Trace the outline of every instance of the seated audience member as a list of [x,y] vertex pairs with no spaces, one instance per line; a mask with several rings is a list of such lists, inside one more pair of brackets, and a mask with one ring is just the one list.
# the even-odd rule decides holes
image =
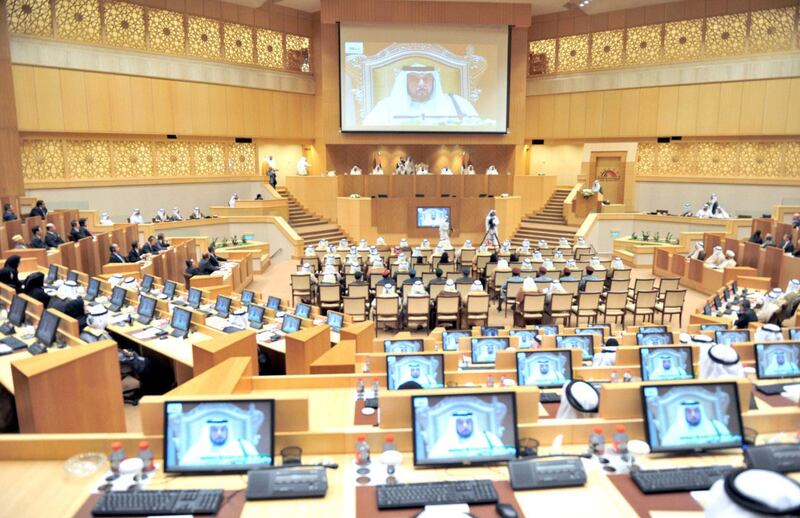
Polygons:
[[120,254],[119,247],[115,242],[114,244],[110,245],[110,254],[109,263],[123,263],[127,262],[125,258]]
[[448,251],[443,251],[437,264],[450,264],[451,262]]
[[681,214],[682,217],[692,217],[694,214],[692,210],[691,209],[691,203],[686,202],[688,203],[684,203],[683,208],[684,209],[682,213]]
[[587,281],[596,280],[600,279],[595,275],[593,266],[587,266],[585,270],[586,274],[581,279],[579,283],[579,291],[585,291]]
[[730,215],[721,206],[717,206],[717,207],[713,209],[713,211],[711,215],[711,218],[720,219],[730,219]]
[[79,299],[78,292],[78,284],[74,281],[64,281],[58,288],[55,295],[51,297],[48,308],[52,308],[60,311],[66,313],[68,304],[71,300],[81,300],[82,305],[82,299]]
[[545,299],[547,304],[551,303],[553,293],[554,294],[562,294],[566,292],[559,279],[553,279],[549,286],[544,291],[546,295]]
[[707,203],[703,205],[703,207],[695,213],[695,217],[703,219],[706,219],[711,218],[713,213],[711,208],[709,204]]
[[304,262],[301,268],[298,270],[297,275],[308,275],[309,277],[310,285],[314,286],[319,282],[309,262]]
[[700,241],[696,241],[692,250],[688,256],[687,255],[688,259],[696,259],[702,261],[705,259],[705,252],[703,243]]
[[784,305],[784,294],[782,290],[776,287],[764,295],[759,305],[755,308],[757,320],[761,322],[771,322],[777,313],[778,314]]
[[737,329],[747,329],[750,322],[757,322],[758,320],[755,311],[752,309],[750,300],[745,299],[742,303],[740,309],[738,313],[738,317],[734,324]]
[[556,414],[556,419],[572,419],[591,418],[596,417],[599,406],[599,393],[590,383],[583,381],[574,381],[565,385],[563,389],[564,394],[561,400],[560,405]]
[[111,220],[107,212],[102,212],[100,218],[99,222],[98,224],[102,226],[111,226],[115,223]]
[[578,280],[572,275],[572,271],[568,268],[564,268],[562,272],[562,274],[559,279],[561,282],[566,281],[573,281]]
[[[767,516],[797,516],[800,511],[800,485],[787,475],[765,469],[750,468],[742,470],[736,470],[726,477],[716,481],[702,498],[701,503],[706,517],[746,518],[759,518]],[[737,488],[733,492],[729,488]]]
[[432,285],[446,284],[447,280],[443,277],[444,273],[442,269],[437,267],[434,272],[435,277],[429,282],[429,287]]
[[765,237],[763,242],[761,245],[762,248],[768,248],[766,247],[776,246],[776,244],[772,234],[768,233]]
[[538,272],[535,281],[542,283],[549,282],[553,281],[551,277],[547,275],[548,271],[546,267],[545,266],[541,266],[538,270]]
[[530,246],[530,240],[528,239],[524,239],[520,247],[518,247],[516,251],[518,256],[519,255],[528,255],[531,253]]
[[43,219],[46,217],[48,211],[45,202],[42,200],[37,200],[34,207],[30,210],[29,217],[35,217],[37,216]]
[[215,254],[215,247],[212,243],[207,249],[209,255],[209,259],[212,266],[219,267],[221,262],[225,262],[227,260],[221,257],[220,257]]
[[128,222],[132,224],[144,224],[144,218],[139,208],[134,208],[132,214],[128,217]]
[[69,234],[69,238],[71,242],[77,242],[82,237],[81,234],[79,222],[76,220],[72,220],[70,223],[71,228]]
[[394,281],[391,277],[390,270],[384,269],[381,274],[381,280],[377,281],[376,286],[377,287],[388,285],[393,285]]
[[456,284],[471,284],[477,279],[470,277],[471,269],[468,267],[463,267],[462,270],[462,277],[455,280]]
[[24,242],[23,236],[19,234],[15,234],[12,238],[13,245],[12,248],[17,249],[23,249],[27,248],[27,247]]
[[13,210],[13,206],[9,203],[5,203],[3,207],[3,221],[11,221],[19,219],[17,215]]
[[412,268],[408,270],[408,278],[403,281],[401,285],[411,284],[409,285],[414,285],[418,279],[416,277],[416,270]]
[[794,213],[792,219],[792,224],[793,228],[797,228],[800,227],[800,213]]
[[188,277],[193,277],[193,276],[201,274],[200,270],[196,267],[193,259],[190,258],[185,261],[185,266],[184,275]]
[[0,271],[0,282],[9,286],[15,289],[17,293],[22,292],[22,284],[19,278],[18,269],[21,261],[21,257],[17,255],[11,255],[6,259],[3,267]]
[[63,238],[56,232],[56,228],[54,224],[50,223],[46,224],[45,243],[48,248],[56,248],[60,245],[64,243]]
[[741,378],[745,377],[744,368],[740,360],[738,353],[734,347],[718,344],[707,346],[701,344],[699,364],[700,369],[699,378],[706,380],[736,378]]
[[408,304],[408,297],[423,297],[428,295],[423,283],[420,279],[415,279],[415,281],[412,285],[404,301],[406,308]]
[[68,300],[63,311],[67,315],[77,320],[79,325],[79,331],[83,331],[86,325],[86,313],[84,301],[81,297],[79,297]]
[[182,215],[180,213],[180,209],[177,207],[173,207],[171,215],[168,216],[168,221],[182,221],[183,219]]
[[257,193],[255,199],[255,201],[263,201],[264,199],[261,193]]
[[166,250],[171,246],[169,242],[166,241],[164,233],[158,233],[157,236],[158,240],[158,244],[161,250]]
[[516,303],[514,311],[514,325],[519,326],[524,325],[523,313],[522,313],[524,297],[528,294],[538,293],[538,290],[535,281],[531,276],[524,278],[522,286],[515,299]]
[[705,259],[704,263],[706,267],[713,268],[720,268],[720,265],[725,261],[725,257],[722,251],[722,246],[715,246],[712,251],[712,255]]
[[781,248],[785,254],[793,254],[795,248],[791,238],[793,237],[788,233],[784,235],[783,241],[781,244]]
[[364,286],[368,285],[367,281],[363,280],[363,275],[361,271],[356,271],[354,274],[354,280],[349,283],[348,288],[355,286]]
[[755,230],[755,231],[752,235],[749,240],[749,242],[761,245],[764,241],[762,237],[762,231],[760,230]]
[[498,302],[498,310],[501,310],[502,304],[507,298],[508,288],[510,284],[522,283],[525,281],[521,276],[521,270],[519,267],[515,267],[511,270],[512,274],[504,283],[501,288],[500,296]]
[[80,335],[80,339],[88,343],[92,343],[104,340],[108,340],[112,337],[106,332],[109,314],[107,309],[100,305],[95,305],[90,308],[87,318],[87,325]]
[[79,225],[79,229],[80,235],[81,238],[90,237],[92,237],[92,232],[88,229],[87,222],[86,218],[80,218],[78,221]]
[[32,248],[39,248],[43,249],[47,248],[47,246],[41,235],[41,229],[39,225],[35,225],[37,226],[32,227],[31,231],[32,235],[30,246]]
[[719,267],[720,269],[731,268],[736,267],[737,264],[735,258],[735,253],[731,250],[727,250],[725,253],[725,260],[721,263]]
[[151,235],[148,238],[147,243],[142,247],[141,252],[143,254],[158,254],[161,250],[159,245],[155,236]]
[[139,246],[138,240],[134,240],[131,244],[131,248],[127,257],[127,262],[133,263],[141,261],[141,256],[142,252]]
[[203,219],[204,217],[203,213],[200,211],[199,207],[195,207],[189,217],[190,220],[194,220]]
[[199,270],[202,275],[209,275],[214,272],[219,270],[219,267],[212,265],[210,254],[207,252],[202,254],[201,260],[199,264]]
[[34,272],[27,276],[24,283],[23,292],[30,297],[42,303],[44,307],[48,307],[51,297],[46,292],[43,287],[45,278],[44,274],[40,272]]
[[160,208],[157,210],[157,214],[153,217],[152,222],[155,223],[160,223],[167,222],[168,220],[168,216],[165,209],[164,208]]

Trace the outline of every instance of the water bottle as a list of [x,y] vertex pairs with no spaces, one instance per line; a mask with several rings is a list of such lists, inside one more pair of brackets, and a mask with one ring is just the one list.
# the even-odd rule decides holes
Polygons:
[[612,371],[611,375],[610,376],[610,382],[612,383],[616,383],[619,381],[619,377],[616,371]]
[[384,440],[383,451],[397,450],[397,446],[393,434],[385,434]]
[[364,363],[363,370],[364,373],[369,373],[371,369],[371,361],[369,356],[367,356]]
[[357,394],[357,399],[364,399],[365,385],[363,379],[359,379],[357,382],[356,390]]
[[372,383],[372,385],[373,397],[377,399],[378,398],[379,390],[380,386],[377,378],[373,378]]
[[487,387],[493,387],[494,385],[494,378],[492,375],[488,375],[487,377],[486,384]]
[[355,450],[356,459],[356,464],[360,466],[365,466],[370,464],[370,452],[369,445],[366,440],[366,437],[363,433],[357,436],[356,451]]
[[594,428],[589,438],[589,445],[591,453],[597,455],[602,455],[605,450],[605,440],[602,427],[599,426]]
[[631,382],[632,380],[632,376],[629,371],[625,371],[623,375],[623,382]]
[[616,430],[613,436],[613,443],[615,451],[622,456],[623,459],[627,458],[628,452],[628,436],[624,425],[620,424],[621,425],[617,425]]

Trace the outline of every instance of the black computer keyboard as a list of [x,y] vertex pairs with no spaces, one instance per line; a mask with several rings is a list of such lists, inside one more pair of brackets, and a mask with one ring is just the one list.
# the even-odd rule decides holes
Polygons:
[[205,515],[212,515],[217,513],[222,504],[223,490],[145,490],[143,491],[114,491],[104,494],[98,501],[91,512],[95,516],[129,516],[190,515],[194,514]]
[[13,336],[9,336],[4,338],[0,339],[0,343],[2,343],[8,346],[13,350],[18,350],[26,348],[27,344],[21,340]]
[[685,492],[709,489],[714,482],[725,477],[735,467],[726,465],[714,465],[698,467],[635,471],[631,473],[631,478],[643,493]]
[[561,395],[557,393],[553,392],[541,392],[540,397],[540,403],[561,403]]
[[782,393],[784,389],[784,384],[780,383],[779,384],[759,385],[755,385],[756,390],[766,395],[778,395]]
[[427,505],[468,504],[479,504],[494,503],[498,502],[498,496],[491,480],[463,480],[455,481],[386,485],[377,485],[377,500],[379,509],[386,509],[423,507]]
[[13,334],[15,331],[15,327],[11,323],[7,322],[1,325],[0,328],[0,333],[7,335]]

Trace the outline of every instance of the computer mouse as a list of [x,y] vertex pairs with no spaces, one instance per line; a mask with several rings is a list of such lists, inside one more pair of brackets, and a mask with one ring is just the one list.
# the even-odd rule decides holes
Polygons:
[[159,337],[160,340],[164,340],[168,338],[168,335],[166,334],[164,334],[160,336]]
[[518,518],[518,514],[514,508],[511,504],[503,503],[497,503],[496,508],[498,515],[504,518]]

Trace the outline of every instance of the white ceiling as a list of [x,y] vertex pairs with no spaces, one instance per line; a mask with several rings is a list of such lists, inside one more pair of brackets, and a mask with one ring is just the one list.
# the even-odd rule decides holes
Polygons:
[[[531,5],[533,14],[538,15],[566,11],[565,3],[571,2],[575,5],[579,4],[581,0],[437,0],[444,1],[479,2],[500,3],[527,3]],[[592,0],[590,4],[582,10],[587,14],[595,14],[663,3],[667,0]],[[224,0],[233,3],[252,7],[261,5],[265,3],[270,3],[307,12],[315,12],[320,10],[320,0]]]

